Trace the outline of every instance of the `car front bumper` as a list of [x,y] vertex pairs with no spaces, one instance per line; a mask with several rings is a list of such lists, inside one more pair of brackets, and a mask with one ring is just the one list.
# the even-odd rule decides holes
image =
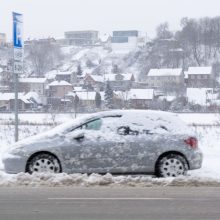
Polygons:
[[24,157],[10,154],[6,154],[5,156],[4,154],[3,161],[2,159],[4,165],[4,169],[6,173],[13,174],[19,173],[21,172],[25,172],[26,162],[26,158]]

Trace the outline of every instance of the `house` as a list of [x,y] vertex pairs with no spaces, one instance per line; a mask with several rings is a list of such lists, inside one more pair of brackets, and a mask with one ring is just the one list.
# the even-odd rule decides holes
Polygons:
[[175,84],[183,83],[184,81],[184,77],[183,72],[181,68],[169,68],[167,69],[150,69],[147,76],[146,81],[148,85],[148,87],[153,88],[160,88],[164,87],[167,83],[177,83]]
[[61,109],[63,104],[65,105],[68,100],[64,98],[66,97],[65,96],[68,92],[72,91],[73,87],[69,82],[65,81],[58,81],[56,80],[48,84],[47,91],[47,103],[49,106],[53,106],[55,108]]
[[212,68],[211,66],[207,66],[205,67],[190,67],[189,66],[188,71],[185,72],[185,76],[187,80],[187,87],[202,87],[206,88],[207,87],[211,87],[213,84]]
[[19,81],[19,92],[35,92],[42,96],[44,96],[46,91],[47,79],[45,78],[20,78]]
[[86,74],[83,80],[84,82],[84,86],[88,89],[92,90],[96,88],[100,88],[98,89],[102,90],[104,89],[104,77],[102,75],[98,75]]
[[116,92],[117,94],[121,99],[123,103],[123,107],[126,107],[138,109],[146,109],[150,108],[151,105],[154,100],[154,90],[152,89],[131,89],[128,91],[123,91],[125,92],[119,91]]
[[54,81],[49,84],[48,85],[48,96],[50,97],[63,98],[65,95],[67,93],[71,91],[72,91],[73,87],[72,84],[71,84],[66,81],[58,81],[56,80]]
[[130,89],[132,86],[132,84],[135,80],[134,75],[130,73],[124,74],[119,73],[117,74],[111,74],[97,75],[87,74],[85,78],[84,79],[84,85],[85,85],[90,88],[98,88],[101,90],[103,90],[105,86],[105,83],[108,81],[110,85],[113,90],[120,90],[122,91]]
[[82,31],[68,31],[64,33],[65,37],[65,44],[69,45],[82,46],[86,46],[93,45],[97,43],[99,39],[98,38],[99,32],[94,30],[86,30]]
[[57,71],[55,79],[58,81],[65,81],[71,83],[72,81],[72,73],[69,71]]
[[[10,111],[14,111],[15,94],[13,93],[0,93],[0,110]],[[25,94],[23,93],[18,93],[18,109],[21,111],[27,110],[32,108],[34,103],[33,102],[30,98],[30,97],[25,96]]]

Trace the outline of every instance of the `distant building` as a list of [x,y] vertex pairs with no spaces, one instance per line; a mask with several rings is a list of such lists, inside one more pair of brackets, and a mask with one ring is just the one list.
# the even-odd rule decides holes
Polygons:
[[184,81],[184,77],[183,72],[181,68],[171,69],[172,68],[168,69],[150,69],[150,71],[148,73],[146,83],[147,81],[148,87],[155,88],[160,88],[164,86],[167,82],[180,83]]
[[185,72],[185,78],[187,81],[187,86],[189,87],[193,87],[197,88],[202,87],[209,87],[213,86],[213,80],[212,71],[212,67],[210,66],[206,66],[208,67],[190,67],[189,66],[188,71]]
[[[14,111],[15,94],[13,93],[0,93],[0,110],[10,111]],[[22,111],[26,110],[31,109],[31,108],[34,104],[32,100],[23,93],[18,93],[18,108],[21,112]]]
[[105,85],[106,82],[108,81],[110,85],[113,90],[123,90],[121,91],[129,90],[132,86],[132,84],[135,80],[134,75],[130,73],[125,74],[121,74],[119,73],[117,74],[111,74],[97,75],[87,74],[84,79],[84,85],[88,87],[89,88],[96,88],[103,89]]
[[35,92],[42,96],[45,95],[46,87],[47,83],[47,79],[45,78],[20,78],[19,81],[19,91],[22,92]]
[[5,46],[6,44],[6,34],[4,33],[0,33],[0,46]]
[[128,30],[124,31],[113,31],[113,35],[111,38],[111,47],[114,52],[122,51],[128,52],[138,47],[138,46],[142,46],[145,45],[145,38],[139,36],[139,32],[136,30]]
[[125,92],[117,91],[117,94],[121,99],[124,103],[124,106],[122,107],[126,107],[138,109],[146,109],[150,108],[151,105],[154,100],[154,90],[152,89],[131,89],[128,91],[123,91]]
[[98,38],[99,32],[94,30],[86,30],[84,31],[68,31],[64,33],[65,35],[65,43],[68,45],[85,46],[92,45],[96,44],[99,40]]
[[65,95],[67,93],[71,91],[72,91],[73,87],[72,84],[71,84],[66,81],[55,81],[51,82],[48,86],[48,94],[49,92],[48,96],[50,97],[63,98]]

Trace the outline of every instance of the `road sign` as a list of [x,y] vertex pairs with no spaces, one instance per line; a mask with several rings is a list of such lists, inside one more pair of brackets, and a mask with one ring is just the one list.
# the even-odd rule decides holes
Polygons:
[[14,60],[18,61],[23,62],[23,49],[21,48],[14,48]]
[[14,73],[17,74],[22,74],[23,72],[23,62],[18,61],[14,61]]
[[23,48],[23,15],[18,13],[13,12],[13,46],[16,48]]

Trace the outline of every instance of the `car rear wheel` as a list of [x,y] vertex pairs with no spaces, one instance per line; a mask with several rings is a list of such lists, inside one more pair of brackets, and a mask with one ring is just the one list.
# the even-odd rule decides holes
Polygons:
[[38,173],[60,173],[61,171],[61,167],[59,161],[54,155],[47,153],[40,153],[31,157],[27,164],[26,171],[30,173],[31,174],[35,172]]
[[176,177],[180,175],[186,175],[187,172],[189,168],[186,160],[183,156],[176,154],[169,154],[159,159],[156,166],[156,176],[161,177]]

